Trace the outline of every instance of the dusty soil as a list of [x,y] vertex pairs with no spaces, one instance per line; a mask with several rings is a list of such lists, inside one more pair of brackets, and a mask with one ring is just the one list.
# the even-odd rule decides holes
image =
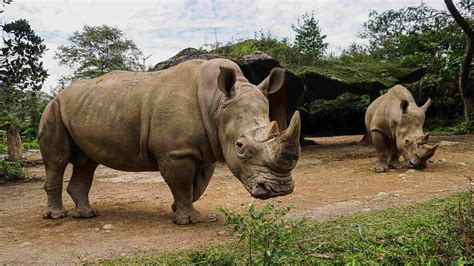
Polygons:
[[[316,219],[329,219],[344,215],[407,204],[468,189],[465,175],[474,175],[474,135],[461,136],[446,136],[432,137],[433,141],[444,141],[426,170],[418,171],[403,169],[377,175],[369,170],[375,164],[375,154],[372,147],[357,144],[362,136],[346,136],[314,139],[319,145],[303,147],[301,158],[294,172],[296,187],[293,195],[262,201],[251,198],[243,187],[224,165],[219,165],[204,196],[195,205],[208,220],[204,223],[188,226],[177,226],[172,223],[171,194],[159,173],[129,173],[117,171],[101,166],[97,169],[90,195],[92,204],[101,211],[101,216],[90,219],[75,219],[70,217],[59,220],[45,220],[40,217],[47,197],[42,188],[42,182],[35,182],[0,184],[0,264],[11,263],[51,263],[82,262],[117,256],[131,255],[139,251],[156,250],[162,251],[206,245],[230,239],[229,231],[224,228],[217,209],[222,206],[237,210],[243,209],[247,204],[254,202],[259,205],[269,203],[295,206],[291,214],[295,217],[307,216]],[[29,174],[40,178],[44,176],[43,166],[36,165],[28,168]],[[73,203],[69,196],[64,192],[65,207],[72,211]],[[39,153],[32,152],[29,156],[33,161],[38,159]],[[65,176],[65,187],[72,171],[69,167]]]

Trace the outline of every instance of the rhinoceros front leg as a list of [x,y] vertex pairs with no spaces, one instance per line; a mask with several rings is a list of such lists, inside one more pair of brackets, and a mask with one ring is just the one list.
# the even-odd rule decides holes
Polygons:
[[[215,164],[211,164],[211,165],[205,167],[199,168],[196,172],[193,184],[193,202],[197,201],[203,194],[207,187],[214,172],[215,168]],[[172,205],[172,211],[176,213],[176,205],[174,202]]]
[[402,165],[399,160],[401,155],[396,146],[394,144],[390,152],[389,161],[389,167],[393,169],[399,169],[403,166]]
[[390,148],[388,147],[388,143],[385,136],[381,133],[376,131],[372,131],[371,133],[372,137],[372,141],[375,147],[378,159],[376,164],[375,167],[375,172],[380,173],[389,171],[389,166],[388,161],[390,154]]
[[174,198],[173,209],[175,209],[174,214],[174,222],[179,225],[202,222],[201,214],[193,207],[193,187],[196,171],[196,165],[195,160],[189,157],[181,158],[173,158],[167,157],[159,160],[158,164],[159,164],[160,171],[165,181],[169,186]]

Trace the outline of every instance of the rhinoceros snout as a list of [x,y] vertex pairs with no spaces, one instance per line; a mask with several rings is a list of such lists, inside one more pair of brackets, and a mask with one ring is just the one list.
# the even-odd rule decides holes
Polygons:
[[286,195],[292,193],[294,189],[294,183],[292,179],[291,174],[285,177],[281,176],[277,176],[269,173],[260,173],[258,176],[254,177],[253,186],[251,187],[250,194],[254,197],[260,199],[268,199],[274,197]]

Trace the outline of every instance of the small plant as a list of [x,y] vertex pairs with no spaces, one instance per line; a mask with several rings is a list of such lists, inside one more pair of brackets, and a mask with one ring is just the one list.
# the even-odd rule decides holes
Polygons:
[[249,264],[261,264],[265,265],[276,264],[282,264],[306,261],[306,254],[300,249],[298,244],[299,236],[305,236],[303,231],[308,228],[306,219],[294,220],[288,220],[283,218],[291,210],[291,206],[283,208],[273,205],[266,205],[259,211],[254,204],[250,204],[244,213],[236,213],[224,208],[219,209],[224,213],[226,220],[225,225],[232,225],[235,232],[240,236],[240,240],[248,250],[248,258],[246,258]]
[[7,153],[7,146],[3,144],[0,144],[0,154],[4,154]]
[[0,182],[10,182],[15,181],[22,180],[26,178],[26,174],[21,165],[22,164],[16,163],[12,163],[5,161],[0,161]]
[[28,142],[24,142],[23,145],[22,143],[23,149],[29,150],[27,149],[39,149],[39,145],[36,139],[33,140]]

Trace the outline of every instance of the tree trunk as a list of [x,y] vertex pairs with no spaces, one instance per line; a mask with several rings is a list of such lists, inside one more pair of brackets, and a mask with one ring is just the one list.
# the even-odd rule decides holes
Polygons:
[[459,87],[463,101],[464,107],[464,116],[467,123],[474,121],[474,93],[471,88],[469,84],[470,68],[472,60],[473,52],[473,46],[472,41],[468,39],[466,45],[461,66],[460,70],[459,79]]
[[20,163],[22,158],[22,146],[20,134],[20,130],[17,127],[9,125],[6,129],[7,133],[8,155],[8,159],[13,162]]
[[454,5],[452,0],[444,0],[447,7],[453,18],[460,27],[467,37],[466,45],[460,70],[459,77],[459,87],[463,101],[464,107],[464,111],[465,121],[468,123],[474,121],[474,112],[473,108],[474,98],[474,93],[469,84],[470,69],[472,61],[473,50],[474,36],[474,32],[471,27],[468,21],[462,17]]

